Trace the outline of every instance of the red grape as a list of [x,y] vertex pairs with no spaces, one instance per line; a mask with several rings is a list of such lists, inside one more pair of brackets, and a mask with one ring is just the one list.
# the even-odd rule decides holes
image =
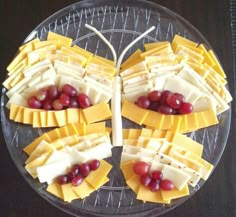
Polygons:
[[149,97],[144,96],[140,96],[137,100],[137,102],[136,102],[139,107],[146,109],[149,107],[150,103],[149,99],[147,98]]
[[61,104],[64,106],[68,106],[70,103],[70,97],[64,93],[61,94],[59,99]]
[[172,108],[175,109],[179,109],[182,103],[183,102],[179,100],[178,96],[177,96],[173,94],[172,94],[168,96],[166,100],[167,104]]
[[76,96],[77,95],[77,91],[72,85],[68,84],[64,84],[62,88],[62,93],[63,93],[69,96]]
[[76,176],[72,179],[71,183],[73,186],[77,186],[81,184],[83,181],[83,177],[81,175],[77,175],[79,176]]
[[93,161],[92,159],[89,163],[90,170],[94,170],[98,169],[98,168],[100,165],[100,161],[95,159]]
[[87,108],[91,106],[91,103],[89,98],[86,94],[82,93],[78,95],[78,99],[79,105],[83,108]]
[[73,96],[75,97],[70,97],[70,102],[68,106],[70,108],[79,108],[79,104],[77,100],[77,96]]
[[161,181],[157,180],[152,179],[152,180],[149,184],[149,189],[153,192],[155,192],[159,190],[160,188],[160,182]]
[[162,92],[160,99],[160,104],[162,105],[166,105],[167,103],[167,97],[172,94],[170,91],[166,90]]
[[161,180],[163,176],[162,172],[158,170],[153,170],[155,171],[152,171],[151,175],[154,180]]
[[47,94],[49,99],[53,99],[52,100],[57,98],[59,93],[57,88],[56,85],[50,85],[47,90]]
[[174,185],[172,181],[165,179],[164,179],[160,182],[160,186],[162,190],[169,191],[173,189],[174,189],[175,186]]
[[140,178],[140,183],[145,186],[148,186],[152,180],[151,176],[147,173],[148,174],[141,175]]
[[52,103],[52,106],[54,110],[62,110],[63,109],[63,105],[61,103],[59,99],[55,99]]
[[192,112],[193,108],[192,104],[187,102],[183,102],[180,107],[178,111],[179,111],[180,114],[188,114]]
[[184,95],[183,95],[179,93],[173,93],[173,95],[174,95],[178,98],[181,103],[184,102],[185,98]]
[[161,96],[162,95],[160,91],[155,90],[150,92],[149,91],[148,98],[149,100],[153,102],[158,102],[160,100]]
[[142,161],[138,161],[134,163],[133,168],[134,172],[137,174],[142,176],[143,175],[147,174],[149,170],[150,166],[148,163]]
[[79,166],[80,174],[84,177],[88,176],[90,172],[90,167],[88,163],[84,163]]
[[27,102],[29,107],[32,108],[37,109],[41,108],[42,104],[42,102],[38,100],[35,96],[31,96],[28,100]]
[[158,102],[151,102],[148,108],[150,110],[154,111],[158,111],[159,109],[160,103]]
[[160,105],[159,109],[157,110],[161,113],[164,114],[169,115],[173,113],[173,110],[170,106],[166,105]]
[[47,90],[44,88],[43,88],[39,90],[34,94],[37,99],[37,100],[42,101],[46,99],[47,97]]
[[69,180],[67,175],[62,175],[58,177],[57,178],[56,180],[58,184],[62,185],[68,183]]
[[52,108],[52,103],[50,99],[45,99],[42,103],[42,108],[46,110],[51,110]]
[[78,175],[80,171],[79,170],[79,166],[80,165],[76,164],[74,165],[73,165],[70,171],[70,172],[72,175],[74,177]]

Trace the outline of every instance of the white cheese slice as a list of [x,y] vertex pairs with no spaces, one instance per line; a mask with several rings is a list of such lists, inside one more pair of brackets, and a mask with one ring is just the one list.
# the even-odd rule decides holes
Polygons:
[[28,103],[27,105],[27,101],[26,98],[16,92],[12,95],[12,96],[8,101],[6,105],[7,108],[10,109],[11,104],[14,104],[22,106],[27,107]]
[[54,179],[60,175],[66,174],[69,167],[70,169],[71,165],[70,161],[66,158],[61,160],[55,161],[51,163],[40,166],[37,169],[37,173],[40,183],[45,183],[43,182],[51,183]]
[[191,177],[191,176],[183,171],[180,170],[171,166],[167,165],[165,165],[161,172],[162,172],[163,176],[163,179],[167,179],[172,181],[175,186],[178,190],[182,190],[186,184],[187,184]]

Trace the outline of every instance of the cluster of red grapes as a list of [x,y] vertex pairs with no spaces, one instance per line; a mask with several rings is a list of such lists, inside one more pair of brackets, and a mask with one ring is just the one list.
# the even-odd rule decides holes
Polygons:
[[167,191],[168,191],[172,190],[175,187],[172,181],[167,179],[163,179],[163,175],[161,171],[157,170],[155,170],[150,173],[150,165],[147,163],[142,161],[138,161],[134,163],[133,169],[136,174],[140,176],[140,183],[145,186],[149,187],[150,190],[154,192],[158,191],[160,189]]
[[73,165],[69,173],[65,175],[60,175],[62,176],[57,177],[57,183],[61,185],[65,184],[70,183],[74,186],[78,186],[79,185],[83,182],[84,178],[88,176],[91,171],[93,171],[97,170],[100,165],[100,161],[95,159],[85,163],[79,165],[77,164]]
[[78,93],[76,89],[71,85],[69,84],[64,84],[61,90],[58,89],[56,85],[51,85],[46,88],[44,88],[40,89],[31,95],[28,99],[28,106],[31,108],[37,109],[54,110],[61,110],[67,108],[86,108],[91,106],[91,101],[89,97],[86,94],[82,93]]
[[168,115],[169,114],[188,114],[192,112],[193,108],[192,104],[184,101],[184,97],[182,94],[178,93],[173,93],[167,90],[161,92],[161,91],[154,90],[154,91],[149,92],[147,96],[141,96],[137,99],[136,103],[139,107],[156,111],[160,112],[160,113]]

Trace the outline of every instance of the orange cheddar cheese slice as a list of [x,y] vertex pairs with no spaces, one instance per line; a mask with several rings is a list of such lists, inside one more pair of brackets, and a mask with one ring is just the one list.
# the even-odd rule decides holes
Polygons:
[[122,68],[127,68],[127,66],[131,65],[137,60],[140,58],[140,54],[143,52],[139,49],[136,50],[136,51],[129,56],[127,60],[122,63],[121,68],[124,69]]
[[[59,128],[58,130],[59,130],[60,137],[65,137],[70,135],[69,133],[70,132],[68,129],[69,124],[68,126],[64,126]],[[76,134],[76,132],[73,132],[71,135],[73,134]]]
[[141,130],[139,129],[129,129],[127,139],[137,139],[141,134]]
[[143,122],[144,125],[158,129],[162,129],[162,127],[161,127],[164,120],[164,115],[163,115],[160,113],[152,111],[148,111],[148,113],[146,117]]
[[112,165],[103,160],[100,160],[100,165],[98,169],[94,171],[93,170],[85,180],[95,189],[97,190],[101,185],[108,174],[112,168]]
[[15,120],[16,118],[16,116],[20,107],[19,106],[15,104],[11,104],[10,109],[9,119],[11,120]]
[[128,139],[129,131],[131,129],[122,129],[123,135],[123,139]]
[[223,69],[222,68],[217,58],[212,50],[209,50],[208,53],[211,57],[213,60],[215,64],[213,67],[219,75],[223,77],[224,78],[226,78],[226,76]]
[[67,123],[67,115],[66,110],[61,110],[59,111],[54,111],[55,118],[57,123],[57,126],[62,127],[60,126],[65,126]]
[[210,55],[207,50],[203,44],[201,44],[197,47],[203,51],[204,60],[203,63],[206,63],[210,66],[214,66],[215,64],[214,60],[213,59]]
[[188,39],[176,34],[173,39],[172,42],[172,46],[175,51],[175,49],[177,44],[187,45],[191,47],[197,47],[198,44]]
[[126,180],[126,184],[131,188],[129,189],[132,189],[137,195],[140,187],[140,177],[134,173]]
[[133,159],[132,161],[128,161],[124,162],[120,165],[120,167],[124,176],[125,180],[127,180],[134,174],[133,170],[133,166],[135,162]]
[[95,133],[93,132],[101,133],[105,133],[106,131],[106,123],[104,122],[98,122],[96,123],[90,124],[86,126],[86,134]]
[[46,190],[50,193],[57,197],[61,199],[65,199],[64,198],[62,190],[61,185],[60,185],[56,182],[51,183],[50,185],[48,185]]
[[121,114],[122,112],[122,116],[140,125],[142,125],[147,116],[149,112],[148,110],[144,109],[143,109],[132,103],[126,100],[123,101],[122,109]]
[[14,121],[17,122],[18,122],[22,123],[24,119],[23,114],[24,116],[24,108],[20,106],[19,107],[15,116]]
[[[153,135],[153,130],[152,129],[142,128],[140,134],[140,136],[145,137],[151,137],[152,133]],[[138,138],[137,136],[136,138]]]
[[178,133],[176,133],[173,137],[173,139],[171,141],[172,143],[181,147],[195,154],[200,157],[202,156],[203,150],[203,145],[197,142],[182,134]]
[[85,180],[83,180],[83,182],[78,186],[72,186],[72,190],[73,190],[75,194],[79,196],[79,198],[83,199],[84,198],[88,196],[93,192],[96,190]]
[[72,187],[72,184],[70,183],[62,185],[61,185],[63,196],[63,200],[67,202],[71,202],[73,200],[78,199],[80,198],[78,194],[75,193]]
[[50,40],[54,40],[61,41],[62,44],[69,46],[71,46],[73,40],[70,38],[56,33],[49,31],[51,32],[48,32],[47,40],[50,41]]
[[80,118],[80,110],[76,108],[68,108],[67,110],[66,108],[67,117],[66,115],[67,123],[67,124],[74,123],[76,123],[80,121],[79,116]]
[[49,127],[53,127],[57,126],[57,121],[54,114],[54,111],[47,111],[47,126]]
[[144,47],[146,51],[153,49],[157,47],[161,47],[161,46],[169,44],[169,41],[159,41],[161,42],[156,42],[148,43],[144,44]]
[[111,118],[112,113],[111,112],[109,105],[103,102],[98,104],[97,104],[93,106],[87,108],[82,111],[86,120],[86,123],[89,124],[94,123],[99,121],[103,121]]
[[174,188],[174,189],[170,191],[160,190],[161,195],[163,200],[166,201],[173,200],[171,199],[176,199],[181,197],[188,196],[190,194],[189,190],[188,185],[185,185],[183,189],[181,190],[176,189],[178,188]]
[[145,202],[152,202],[166,204],[170,204],[171,200],[170,199],[164,200],[162,196],[161,191],[152,192],[148,187],[138,184],[140,185],[138,190],[137,197],[138,200],[141,200]]

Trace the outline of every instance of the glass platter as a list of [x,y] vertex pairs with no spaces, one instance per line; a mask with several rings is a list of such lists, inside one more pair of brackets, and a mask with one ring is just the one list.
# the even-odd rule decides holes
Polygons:
[[[94,33],[85,27],[84,24],[89,24],[97,28],[111,43],[114,47],[118,56],[128,44],[150,27],[154,25],[156,29],[150,33],[133,46],[127,53],[124,60],[138,48],[143,49],[143,43],[167,40],[171,41],[175,34],[178,34],[194,41],[204,43],[206,47],[211,48],[209,44],[198,30],[181,17],[173,12],[159,5],[139,0],[126,0],[122,1],[118,0],[88,0],[71,5],[50,16],[31,32],[24,42],[26,42],[36,37],[42,39],[46,38],[48,31],[52,31],[73,38],[73,43],[94,53],[112,60],[112,54],[106,44]],[[31,178],[24,168],[24,162],[28,156],[21,150],[35,138],[45,132],[45,129],[34,129],[28,125],[24,125],[12,122],[8,118],[9,112],[5,107],[7,99],[5,94],[6,90],[3,87],[1,101],[1,122],[6,143],[12,158],[18,169],[29,184],[36,192],[53,205],[70,214],[76,216],[146,216],[158,216],[173,209],[191,197],[204,183],[200,182],[196,187],[190,189],[191,193],[190,196],[175,200],[169,205],[156,204],[152,203],[143,203],[135,199],[134,193],[126,187],[122,174],[119,168],[120,149],[116,148],[113,151],[113,158],[107,160],[113,164],[113,168],[109,175],[110,181],[96,192],[83,200],[74,200],[72,203],[68,204],[46,192],[46,186]],[[216,166],[222,154],[226,144],[230,127],[231,109],[218,116],[219,120],[218,125],[191,133],[189,136],[204,145],[204,149],[203,158],[207,160]],[[129,123],[124,122],[124,128],[130,127]]]

